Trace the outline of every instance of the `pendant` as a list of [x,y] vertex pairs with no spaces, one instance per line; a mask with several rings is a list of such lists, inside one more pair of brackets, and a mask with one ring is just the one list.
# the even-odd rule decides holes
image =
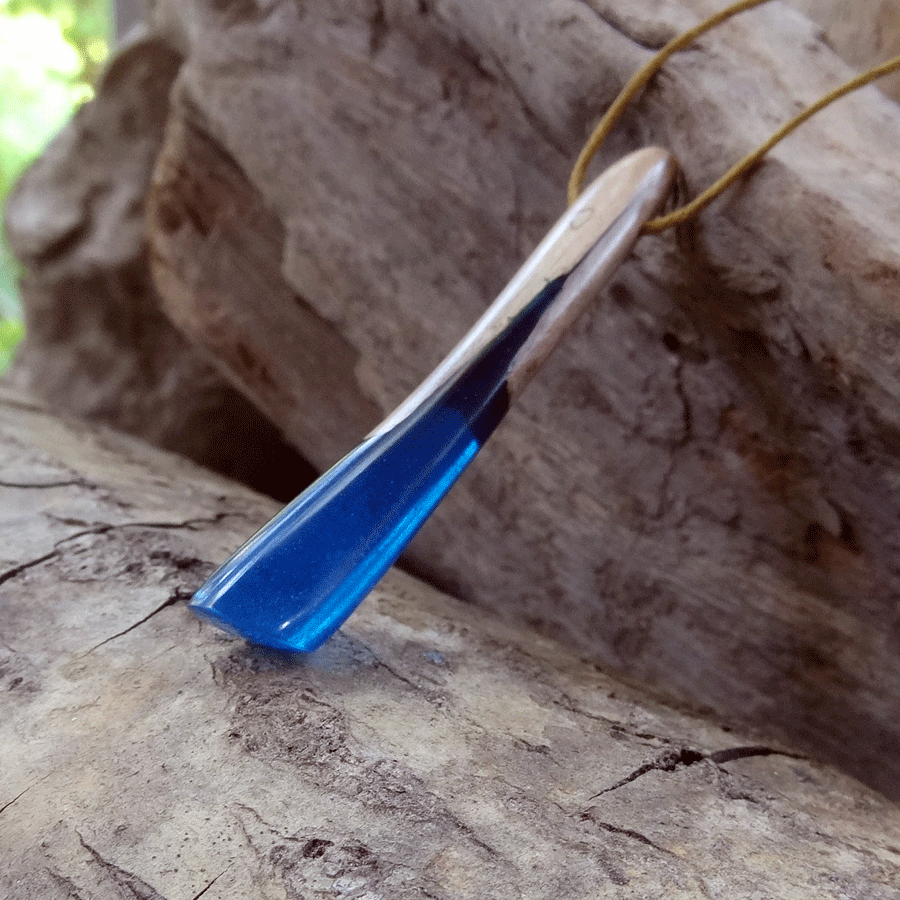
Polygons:
[[355,448],[288,505],[225,562],[196,593],[188,605],[196,615],[229,632],[257,644],[288,651],[311,651],[323,643],[350,615],[394,561],[494,431],[509,408],[573,322],[629,254],[645,222],[656,213],[673,187],[676,163],[665,150],[649,148],[631,154],[601,174],[567,210],[482,317],[429,377],[390,415]]

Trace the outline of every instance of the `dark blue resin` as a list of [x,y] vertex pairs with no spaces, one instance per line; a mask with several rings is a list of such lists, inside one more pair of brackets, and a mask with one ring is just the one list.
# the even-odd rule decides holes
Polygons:
[[318,647],[340,626],[383,575],[490,436],[509,408],[506,377],[511,363],[566,279],[562,276],[549,284],[463,372],[390,431],[365,441],[311,485],[234,554],[195,594],[189,605],[197,615],[250,641],[278,649],[308,651]]

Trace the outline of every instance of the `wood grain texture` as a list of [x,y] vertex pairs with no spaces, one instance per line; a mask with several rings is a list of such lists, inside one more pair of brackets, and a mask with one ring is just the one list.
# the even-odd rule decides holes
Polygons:
[[[820,115],[679,237],[642,238],[634,258],[537,379],[501,431],[414,543],[406,563],[450,592],[552,635],[571,648],[736,720],[762,723],[895,795],[900,789],[900,618],[900,539],[897,535],[900,428],[900,324],[894,295],[900,269],[900,108],[871,88]],[[185,51],[151,192],[149,230],[156,281],[168,312],[320,469],[332,464],[418,383],[485,307],[560,210],[568,169],[585,134],[630,74],[662,43],[714,5],[520,0],[380,3],[219,5],[196,2],[158,5],[159,24]],[[797,109],[849,75],[807,18],[779,3],[735,19],[672,61],[628,113],[600,165],[636,146],[661,144],[678,156],[693,195]]]
[[144,220],[146,190],[168,115],[168,97],[182,57],[167,41],[144,34],[122,47],[97,86],[97,98],[82,109],[20,181],[8,202],[6,231],[13,250],[28,274],[21,284],[26,317],[26,340],[16,363],[21,380],[59,411],[111,424],[286,499],[310,481],[311,470],[270,423],[172,325],[162,311],[149,271]]
[[[840,0],[791,0],[791,5],[801,10],[822,27],[827,40],[843,58],[861,71],[900,53],[900,2],[896,0],[866,0],[850,5]],[[900,100],[900,74],[894,73],[876,82],[879,89],[895,100]]]
[[621,898],[776,897],[792,900],[895,900],[900,894],[900,809],[842,774],[746,735],[673,710],[577,659],[560,646],[449,598],[400,573],[392,573],[348,626],[321,651],[301,659],[267,655],[197,623],[181,601],[242,532],[261,523],[274,509],[272,501],[114,432],[63,423],[23,398],[0,395],[0,756],[0,894],[12,900],[69,898],[307,898],[323,896],[402,898]]

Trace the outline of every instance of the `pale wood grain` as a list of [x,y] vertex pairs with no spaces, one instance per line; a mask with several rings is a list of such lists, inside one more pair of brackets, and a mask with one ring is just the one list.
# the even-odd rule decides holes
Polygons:
[[138,897],[146,900],[347,897],[548,900],[608,897],[674,898],[766,896],[795,900],[894,900],[900,891],[900,810],[849,778],[751,737],[672,710],[521,627],[507,626],[400,573],[391,573],[357,617],[321,651],[301,659],[264,654],[195,621],[181,601],[243,530],[261,524],[274,509],[272,501],[110,431],[64,424],[21,397],[0,395],[0,714],[0,895],[11,900]]

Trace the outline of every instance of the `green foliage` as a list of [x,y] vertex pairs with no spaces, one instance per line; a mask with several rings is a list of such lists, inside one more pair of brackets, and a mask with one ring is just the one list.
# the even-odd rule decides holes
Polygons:
[[[111,0],[0,0],[0,213],[16,179],[78,106],[93,95],[92,87],[99,67],[108,53],[112,15]],[[16,284],[20,271],[10,252],[4,236],[0,235],[0,373],[6,368],[22,335],[21,312]]]
[[0,371],[5,370],[11,362],[16,348],[24,335],[24,327],[21,321],[12,319],[0,319]]

